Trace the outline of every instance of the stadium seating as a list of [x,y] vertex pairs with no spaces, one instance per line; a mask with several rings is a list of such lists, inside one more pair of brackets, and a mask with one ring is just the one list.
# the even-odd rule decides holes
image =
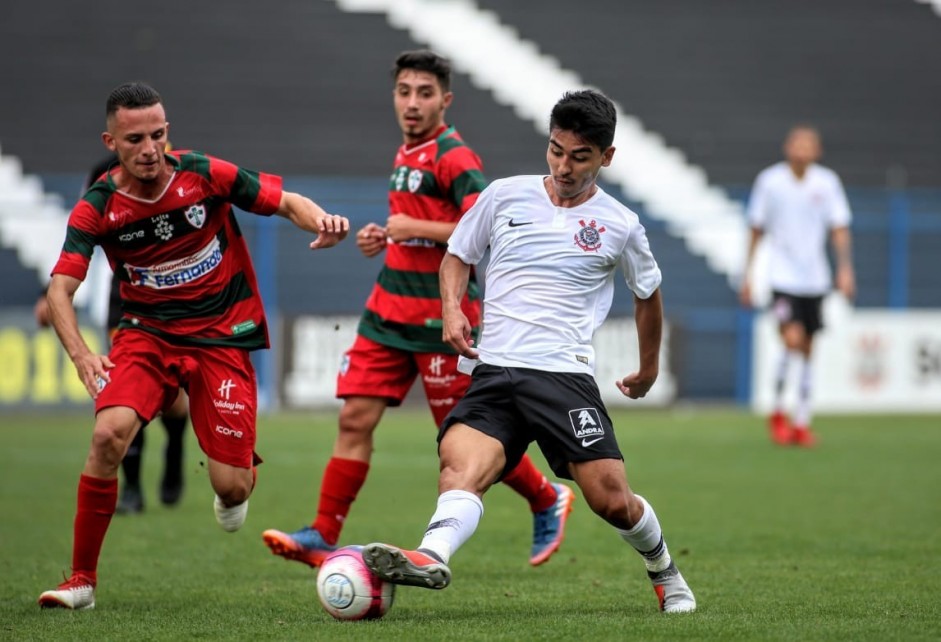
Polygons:
[[44,194],[41,181],[35,176],[24,175],[20,161],[14,157],[0,154],[0,272],[3,276],[3,285],[0,289],[0,304],[6,306],[33,305],[41,289],[45,275],[54,263],[61,246],[66,215],[57,196]]
[[[922,79],[941,77],[941,23],[929,4],[894,0],[835,0],[819,3],[587,0],[574,4],[556,0],[476,1],[487,10],[476,37],[468,22],[465,49],[476,51],[509,34],[523,37],[520,62],[487,50],[465,60],[456,55],[455,102],[448,116],[483,158],[488,176],[543,172],[545,108],[517,101],[506,86],[492,83],[496,69],[534,80],[554,97],[561,83],[580,81],[603,89],[622,107],[621,130],[636,137],[619,140],[618,158],[627,176],[605,176],[605,188],[620,195],[641,215],[667,279],[664,292],[668,315],[685,347],[679,363],[681,394],[698,398],[729,398],[735,388],[739,311],[727,275],[734,273],[745,244],[741,205],[756,172],[779,157],[781,138],[795,119],[816,122],[824,132],[828,163],[844,177],[856,216],[855,232],[862,306],[940,306],[941,293],[931,279],[941,208],[941,127],[935,113],[941,87]],[[20,89],[0,104],[0,142],[47,186],[72,201],[87,167],[100,155],[103,97],[118,82],[142,77],[164,92],[175,145],[203,149],[251,167],[286,174],[287,183],[360,224],[385,217],[385,186],[398,136],[391,111],[389,69],[396,52],[427,44],[440,22],[417,25],[409,14],[422,0],[338,0],[334,2],[284,1],[277,10],[244,0],[233,0],[221,14],[215,6],[174,1],[142,23],[125,2],[106,0],[87,6],[57,0],[55,12],[34,3],[12,3],[0,23],[0,58],[20,62],[0,68],[0,86]],[[314,255],[282,223],[275,223],[277,294],[267,301],[286,314],[357,313],[379,265],[359,258],[352,246]],[[901,267],[888,236],[890,214],[908,224],[910,261]],[[258,220],[242,217],[251,242],[269,243]],[[659,182],[681,200],[667,204],[645,189]],[[666,167],[684,166],[689,178],[649,170],[655,157]],[[129,46],[113,57],[110,47],[115,33],[126,33]],[[888,274],[909,283],[902,302],[893,293]],[[21,260],[45,261],[46,251],[32,248],[20,251]],[[19,222],[0,229],[0,236],[27,238]],[[630,299],[621,292],[614,312],[630,314]],[[11,194],[42,191],[34,178]],[[556,65],[549,76],[537,74],[535,61]],[[925,186],[900,193],[884,190],[889,179],[894,187]],[[0,176],[17,173],[14,165],[0,164]],[[59,246],[63,232],[42,232]],[[705,191],[684,191],[689,184]]]
[[[904,174],[907,185],[941,186],[941,125],[937,117],[941,86],[930,80],[941,77],[941,21],[925,4],[884,0],[789,3],[766,0],[742,2],[702,2],[698,0],[672,0],[664,2],[589,0],[573,3],[551,0],[479,0],[477,4],[498,12],[502,19],[561,61],[562,67],[579,70],[586,80],[610,93],[627,110],[706,170],[711,181],[720,185],[749,183],[760,168],[777,159],[783,134],[796,120],[816,123],[824,133],[828,161],[850,185],[885,186],[888,174]],[[589,36],[571,38],[573,25],[580,25]]]

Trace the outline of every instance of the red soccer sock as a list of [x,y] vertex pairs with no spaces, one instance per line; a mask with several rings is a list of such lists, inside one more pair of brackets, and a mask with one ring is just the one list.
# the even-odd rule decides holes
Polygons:
[[78,488],[77,509],[74,523],[72,568],[73,574],[79,573],[95,583],[97,579],[96,575],[99,556],[105,536],[116,507],[118,495],[118,479],[104,479],[92,477],[82,474]]
[[352,504],[366,479],[369,468],[369,462],[333,457],[328,463],[323,475],[317,516],[312,527],[318,531],[328,544],[335,544],[339,538],[342,527]]
[[540,512],[550,507],[557,500],[557,492],[542,473],[535,466],[528,454],[524,454],[518,465],[504,477],[502,481],[515,491],[524,497],[530,504],[532,512]]

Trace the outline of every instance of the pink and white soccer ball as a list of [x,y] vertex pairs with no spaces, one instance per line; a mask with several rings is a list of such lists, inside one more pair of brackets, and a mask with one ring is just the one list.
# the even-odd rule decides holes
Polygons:
[[323,607],[332,617],[341,620],[379,619],[392,607],[396,585],[385,582],[374,576],[364,564],[361,553],[363,547],[354,545],[341,548],[328,555],[320,567],[317,577],[317,593]]

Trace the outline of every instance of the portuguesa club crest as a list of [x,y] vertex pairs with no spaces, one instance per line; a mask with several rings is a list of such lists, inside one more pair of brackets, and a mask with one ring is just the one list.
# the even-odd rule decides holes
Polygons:
[[202,228],[206,219],[206,211],[205,206],[200,202],[189,207],[185,212],[185,218],[192,226],[198,229]]

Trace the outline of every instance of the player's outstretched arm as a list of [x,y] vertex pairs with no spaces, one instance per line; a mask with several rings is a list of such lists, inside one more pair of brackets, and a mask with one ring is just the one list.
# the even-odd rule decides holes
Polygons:
[[320,249],[332,247],[345,238],[349,231],[349,222],[347,218],[342,216],[329,214],[318,205],[308,198],[293,192],[283,192],[280,204],[277,213],[291,221],[295,225],[301,229],[317,234],[317,238],[309,244],[311,249]]
[[428,239],[446,245],[458,222],[442,222],[419,219],[402,213],[397,213],[389,216],[387,220],[386,231],[388,238],[397,243],[406,241],[416,238]]
[[638,371],[631,374],[616,382],[617,386],[621,393],[630,398],[635,399],[644,397],[654,384],[659,374],[659,357],[662,334],[663,314],[661,293],[659,287],[647,299],[634,296],[635,314],[639,349],[640,365]]
[[51,322],[66,352],[75,366],[80,379],[93,399],[97,398],[99,390],[99,378],[105,382],[111,381],[108,370],[115,366],[107,356],[92,353],[80,332],[76,314],[73,304],[73,297],[79,286],[81,281],[73,277],[56,273],[52,278],[46,296]]

